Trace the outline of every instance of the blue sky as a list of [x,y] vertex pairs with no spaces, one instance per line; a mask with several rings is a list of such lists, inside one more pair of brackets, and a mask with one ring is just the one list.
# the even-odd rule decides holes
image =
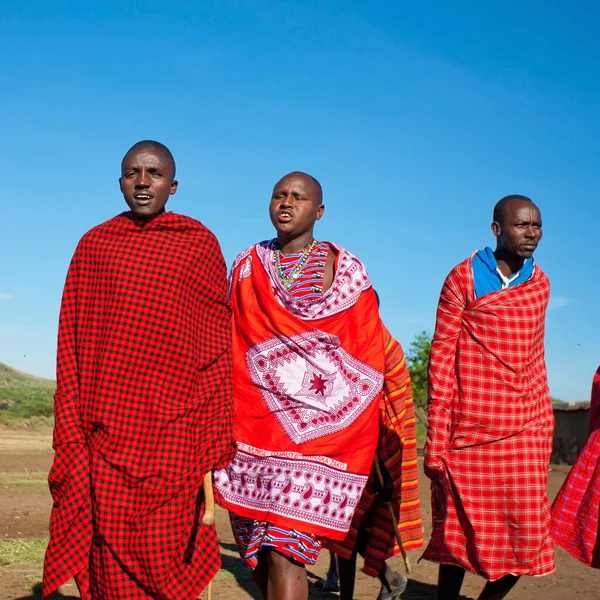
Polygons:
[[598,248],[597,244],[600,141],[600,9],[596,2],[337,2],[172,2],[20,2],[4,6],[0,26],[0,136],[3,141],[0,222],[0,361],[35,374],[53,377],[57,318],[64,276],[77,241],[86,230],[124,209],[117,183],[121,155],[138,139],[153,138],[168,144],[176,157],[180,187],[169,208],[199,218],[217,234],[229,265],[242,248],[273,234],[266,210],[273,183],[289,170],[306,170],[322,181],[327,210],[316,236],[337,241],[363,259],[380,294],[384,321],[406,348],[417,332],[433,329],[438,294],[446,273],[474,250],[494,243],[489,228],[493,204],[506,193],[530,195],[541,206],[545,236],[535,257],[552,281],[552,300],[547,322],[547,360],[552,394],[566,400],[588,400],[592,374],[600,362]]

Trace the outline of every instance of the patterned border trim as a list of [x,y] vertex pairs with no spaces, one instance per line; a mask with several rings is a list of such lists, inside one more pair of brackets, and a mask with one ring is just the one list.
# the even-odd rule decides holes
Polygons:
[[[234,273],[235,270],[241,262],[249,256],[255,246],[251,246],[239,254],[234,261],[230,270],[228,280],[228,296],[231,300],[231,292]],[[250,270],[245,276],[251,275],[251,263],[249,264]]]
[[367,480],[367,476],[341,472],[324,465],[306,460],[292,460],[269,456],[258,456],[239,450],[230,466],[215,472],[215,484],[222,495],[229,503],[249,509],[282,516],[302,522],[342,532],[349,530],[353,515]]
[[331,287],[319,298],[309,302],[301,301],[294,298],[283,287],[275,271],[273,257],[273,246],[274,240],[262,242],[256,245],[257,254],[271,280],[274,293],[279,302],[294,315],[304,320],[312,320],[319,319],[339,313],[353,306],[362,292],[372,286],[370,279],[364,266],[360,260],[342,247],[330,242],[326,242],[337,250],[339,254],[336,273]]
[[347,463],[340,462],[326,456],[316,455],[304,455],[298,452],[288,451],[275,451],[262,449],[237,441],[237,448],[243,452],[262,457],[274,457],[293,460],[301,460],[312,461],[325,464],[335,469],[343,471],[347,471]]

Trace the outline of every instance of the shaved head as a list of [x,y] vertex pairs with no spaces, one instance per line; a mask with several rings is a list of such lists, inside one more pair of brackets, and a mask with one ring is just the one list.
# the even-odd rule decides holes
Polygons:
[[167,159],[172,166],[172,177],[175,178],[176,167],[174,158],[170,150],[162,143],[152,140],[143,140],[136,143],[127,151],[126,156],[133,152],[144,151],[159,152]]
[[296,178],[304,180],[308,183],[313,187],[315,192],[315,196],[318,200],[321,205],[323,201],[323,194],[322,187],[319,181],[315,178],[307,173],[298,171],[294,171],[289,173],[283,177],[276,183],[274,187],[276,188],[285,180],[289,178]]
[[496,204],[493,211],[493,221],[499,223],[503,223],[505,216],[506,210],[509,204],[516,201],[519,202],[524,202],[533,204],[532,200],[526,196],[513,194],[504,197],[499,200]]

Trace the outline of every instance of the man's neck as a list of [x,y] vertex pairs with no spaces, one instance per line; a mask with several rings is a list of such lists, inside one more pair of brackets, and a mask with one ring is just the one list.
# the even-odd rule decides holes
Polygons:
[[501,272],[505,277],[509,277],[520,270],[523,266],[524,260],[516,255],[507,252],[501,249],[497,248],[494,253],[498,266]]
[[149,215],[139,215],[130,209],[130,213],[133,219],[141,223],[146,223],[151,221],[157,217],[165,213],[166,209],[163,207],[157,212],[153,214]]
[[310,231],[295,238],[291,239],[286,238],[280,234],[277,237],[278,244],[282,254],[285,255],[300,253],[307,246],[313,241],[313,232]]

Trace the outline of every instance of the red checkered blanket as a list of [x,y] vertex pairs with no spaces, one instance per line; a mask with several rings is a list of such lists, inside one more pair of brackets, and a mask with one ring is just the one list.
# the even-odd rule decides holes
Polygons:
[[590,420],[590,432],[588,440],[559,493],[552,507],[552,532],[555,542],[584,564],[596,568],[600,568],[600,405],[600,367],[593,380]]
[[552,444],[553,418],[544,358],[544,323],[549,294],[549,281],[537,266],[531,279],[513,287],[475,298],[470,258],[454,268],[446,280],[441,293],[429,366],[429,425],[425,456],[425,469],[432,482],[433,534],[423,558],[445,564],[455,564],[493,581],[507,574],[543,575],[554,571],[554,555],[550,529],[550,509],[546,493],[548,467]]
[[50,525],[50,540],[45,560],[44,596],[75,576],[83,598],[196,598],[221,565],[215,529],[201,525],[203,510],[202,480],[206,471],[228,464],[233,455],[230,359],[230,311],[227,299],[226,268],[216,239],[200,222],[172,213],[163,213],[148,222],[137,221],[127,212],[89,231],[79,243],[68,272],[61,309],[59,328],[54,442],[55,460],[48,480],[54,501]]

